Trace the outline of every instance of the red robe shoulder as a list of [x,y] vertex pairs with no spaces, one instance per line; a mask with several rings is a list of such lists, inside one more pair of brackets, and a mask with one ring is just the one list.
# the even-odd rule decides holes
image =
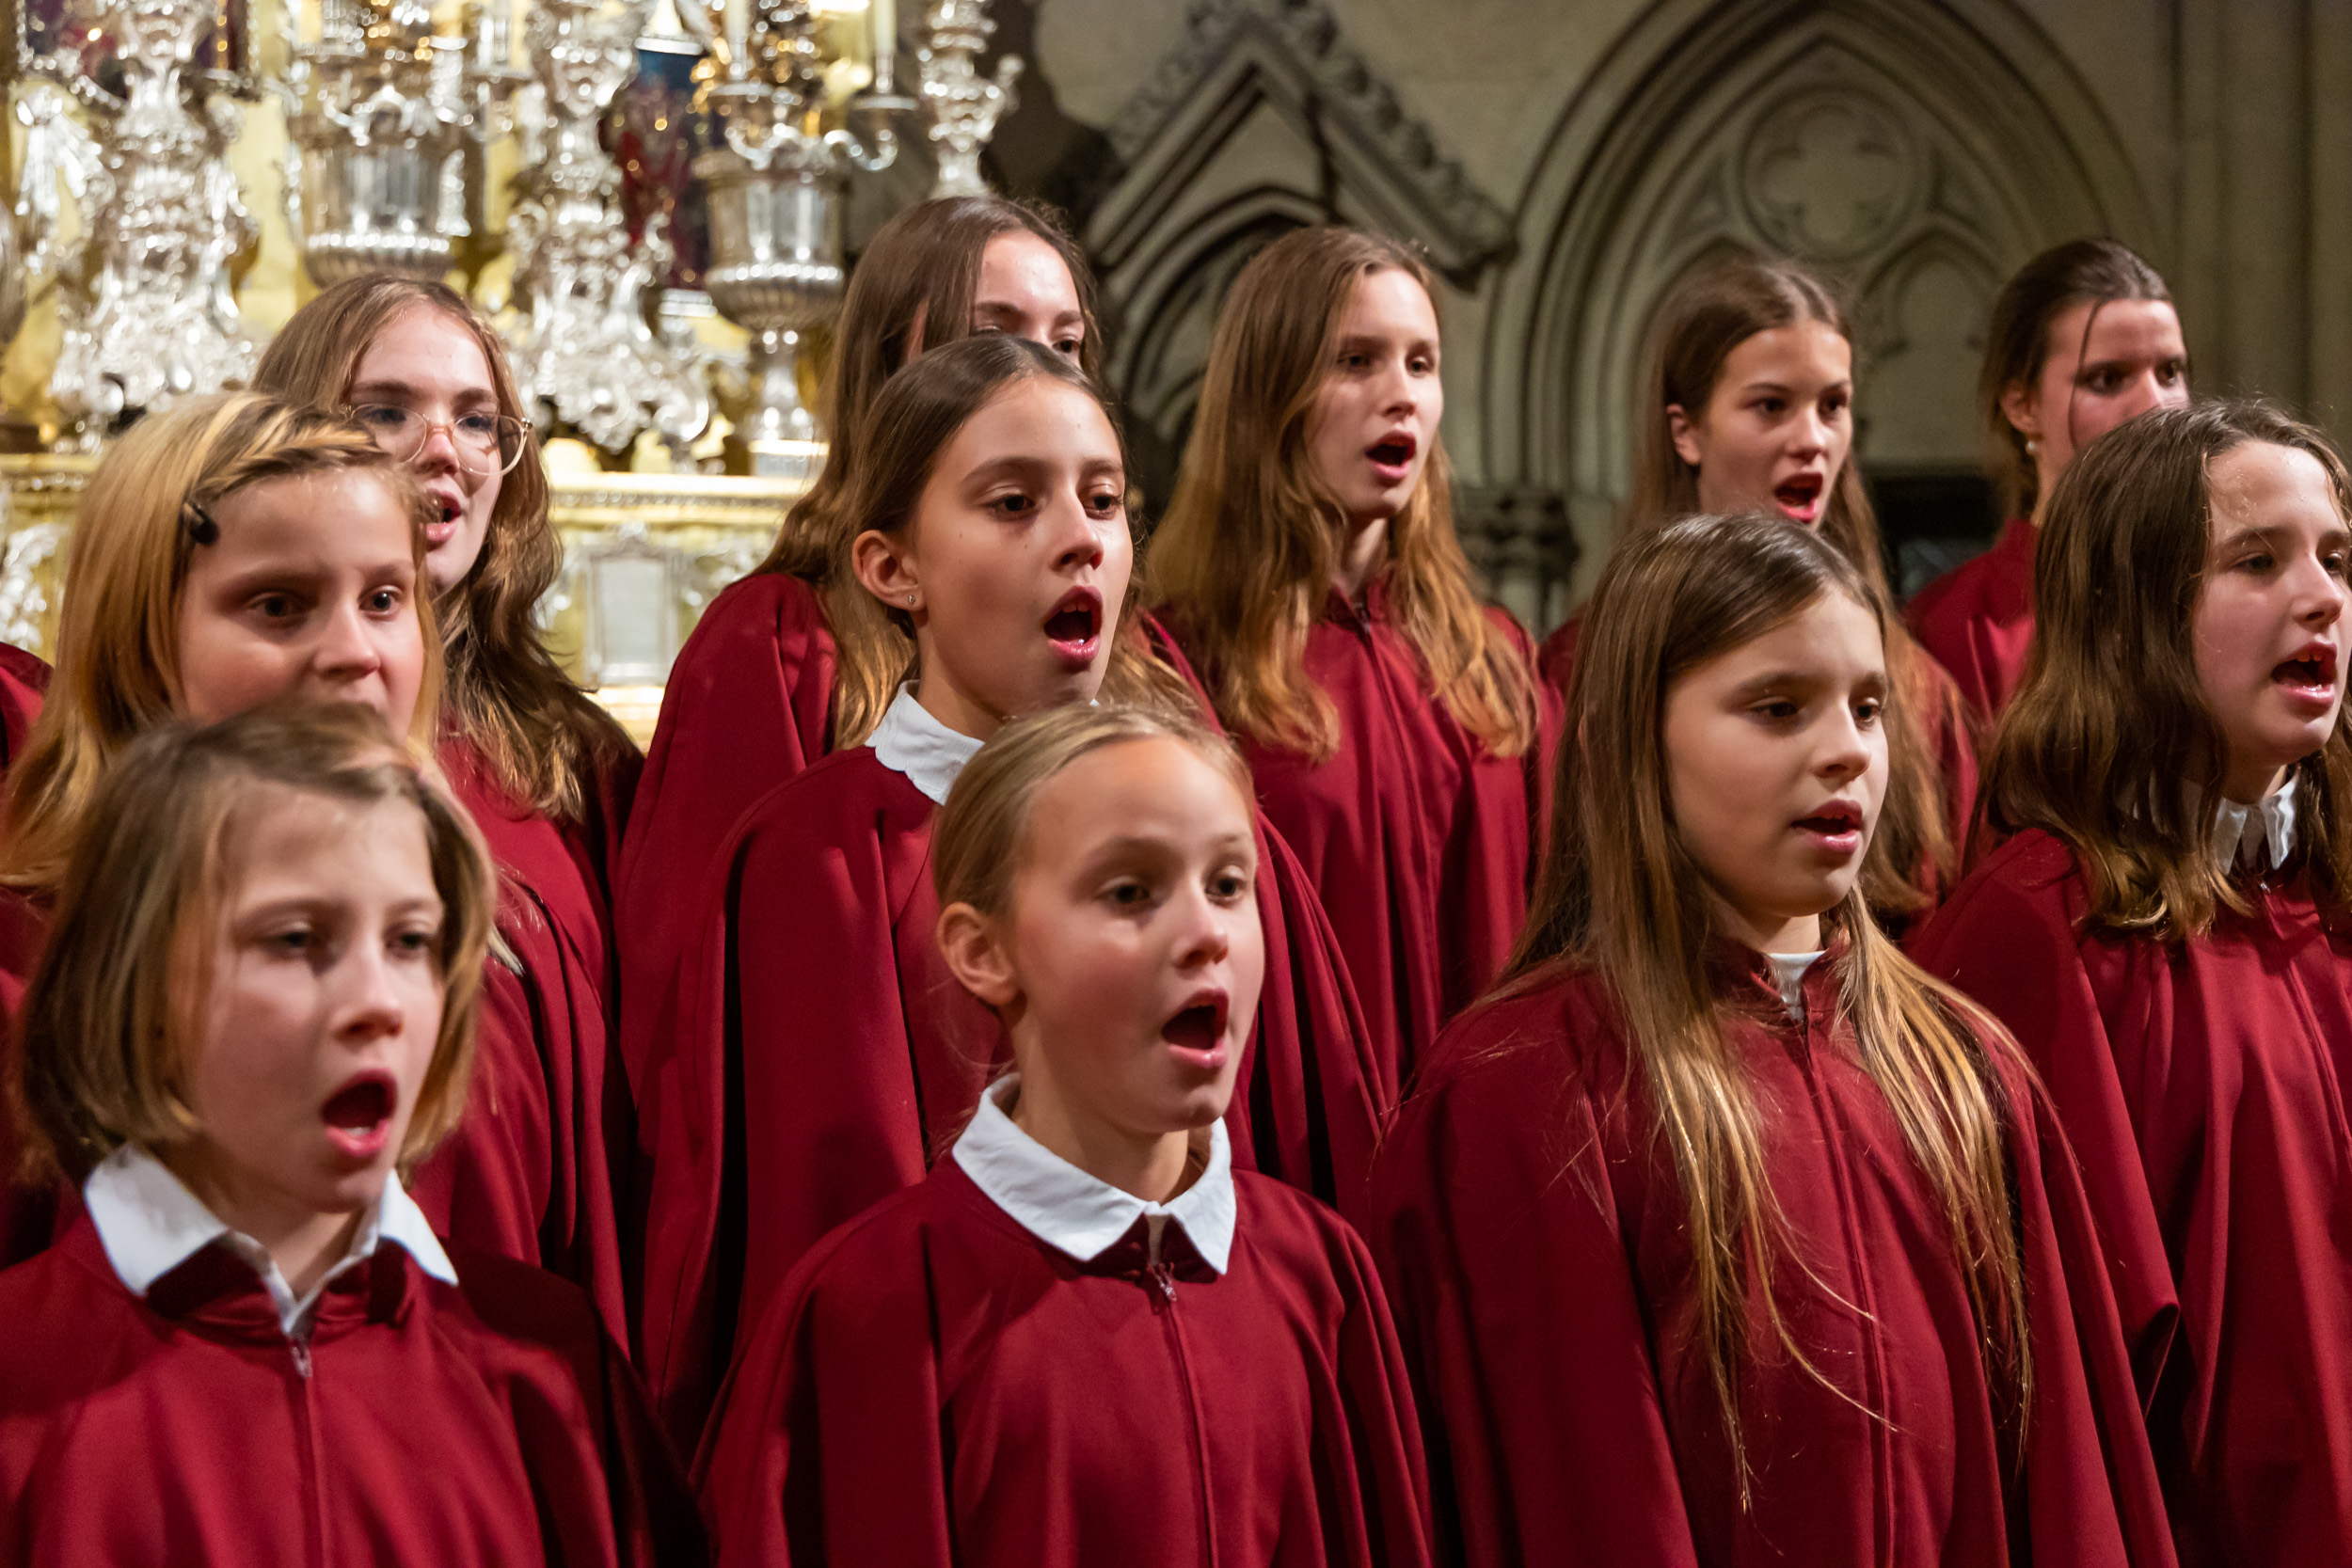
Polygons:
[[[2020,1223],[2034,1378],[2022,1450],[1980,1357],[1968,1284],[1952,1253],[1942,1210],[1838,1017],[1834,975],[1808,975],[1803,1027],[1735,1021],[1732,1041],[1758,1103],[1780,1113],[1765,1124],[1768,1176],[1805,1269],[1781,1265],[1772,1285],[1787,1325],[1831,1386],[1772,1351],[1751,1352],[1738,1378],[1754,1494],[1746,1504],[1698,1329],[1683,1196],[1609,999],[1589,974],[1543,978],[1472,1011],[1448,1031],[1375,1163],[1373,1242],[1399,1319],[1427,1433],[1439,1557],[1478,1568],[1789,1561],[1832,1568],[1895,1562],[2169,1564],[2171,1560],[2156,1479],[2087,1207],[2059,1137],[2023,1070],[2003,1070],[2014,1212]],[[1751,1344],[1774,1343],[1760,1300],[1750,1310]],[[1746,983],[1759,1010],[1780,1005],[1760,976]]]
[[259,1276],[223,1246],[207,1247],[136,1297],[118,1280],[87,1218],[54,1248],[0,1276],[0,1563],[212,1564],[368,1562],[458,1564],[684,1564],[704,1561],[704,1535],[691,1497],[627,1365],[585,1298],[561,1281],[501,1258],[453,1247],[456,1287],[427,1276],[390,1243],[327,1290],[305,1354],[286,1340]]
[[2044,832],[2026,832],[1987,861],[1915,939],[1917,959],[1972,995],[2010,1027],[2041,1072],[2079,1156],[2151,1415],[2151,1429],[2185,1563],[2352,1561],[2352,1140],[2344,1109],[2352,1091],[2352,940],[2342,919],[2318,911],[2299,876],[2243,884],[2250,911],[2224,913],[2207,935],[2179,943],[2089,930],[2087,887],[2073,851]]
[[1143,1222],[1100,1258],[1081,1263],[1038,1240],[1002,1212],[948,1158],[924,1182],[833,1234],[798,1269],[739,1365],[700,1465],[725,1563],[873,1568],[1062,1568],[1138,1562],[1368,1568],[1424,1563],[1425,1491],[1408,1386],[1388,1313],[1362,1242],[1330,1211],[1274,1180],[1237,1173],[1237,1229],[1226,1274],[1217,1276],[1170,1227],[1167,1275],[1148,1273]]
[[1979,720],[1988,723],[2005,709],[2022,675],[2033,631],[2033,574],[2038,531],[2029,518],[2010,519],[1993,547],[1932,581],[1912,597],[1905,617],[1916,640],[1947,671]]
[[0,771],[20,753],[40,713],[53,671],[50,666],[37,656],[13,644],[0,642]]
[[713,599],[673,663],[655,733],[635,794],[613,891],[622,965],[623,1032],[633,1081],[661,1009],[677,954],[705,906],[706,872],[746,809],[829,752],[836,650],[820,602],[806,581],[787,573],[762,572],[736,581]]

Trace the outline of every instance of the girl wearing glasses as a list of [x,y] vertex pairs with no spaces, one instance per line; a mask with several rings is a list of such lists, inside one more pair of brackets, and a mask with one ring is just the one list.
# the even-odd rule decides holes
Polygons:
[[607,871],[642,759],[618,725],[572,684],[538,641],[532,610],[557,575],[562,548],[549,517],[548,484],[501,343],[461,295],[439,284],[374,274],[334,285],[295,313],[264,353],[255,384],[290,400],[344,409],[414,473],[429,502],[425,561],[448,668],[439,755],[453,786],[484,832],[501,870],[500,948],[485,985],[479,1088],[470,1113],[431,1171],[420,1172],[418,1197],[438,1225],[458,1240],[541,1265],[587,1288],[617,1333],[623,1323],[612,1154],[628,1148],[627,1117],[608,1111],[605,1075],[614,988]]

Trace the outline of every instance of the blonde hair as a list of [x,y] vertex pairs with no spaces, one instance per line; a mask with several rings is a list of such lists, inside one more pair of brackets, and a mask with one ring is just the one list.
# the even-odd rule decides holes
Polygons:
[[465,297],[443,284],[380,273],[348,278],[324,291],[295,313],[272,340],[256,371],[255,386],[303,404],[345,407],[361,362],[378,337],[410,309],[430,309],[467,331],[481,347],[501,414],[525,421],[521,457],[504,475],[478,561],[463,581],[437,596],[447,667],[447,716],[454,732],[482,753],[501,786],[539,813],[578,823],[587,815],[596,774],[635,749],[616,721],[574,685],[541,642],[534,611],[560,572],[564,549],[549,515],[550,495],[538,447],[501,342]]
[[[1674,827],[1662,731],[1668,692],[1684,672],[1761,636],[1829,593],[1845,595],[1887,625],[1885,604],[1853,563],[1812,531],[1773,517],[1691,517],[1626,541],[1611,560],[1587,614],[1568,700],[1568,722],[1582,743],[1561,748],[1553,830],[1528,924],[1505,980],[1519,989],[1565,969],[1599,976],[1619,1007],[1629,1050],[1684,1195],[1699,1334],[1745,1484],[1748,1472],[1737,1391],[1752,1302],[1761,1300],[1782,1348],[1812,1375],[1834,1388],[1791,1336],[1771,1284],[1776,1262],[1794,1258],[1767,1172],[1765,1122],[1740,1056],[1724,1033],[1727,1005],[1709,969],[1724,937],[1708,876]],[[1876,928],[1859,885],[1824,919],[1825,932],[1840,937],[1841,1006],[1853,1024],[1861,1064],[1880,1089],[1946,1218],[1953,1255],[1967,1281],[1990,1384],[2021,1423],[2031,1378],[2020,1244],[2008,1185],[2008,1099],[1990,1057],[2024,1067],[2008,1037],[1979,1009],[1915,967]]]
[[[864,530],[898,535],[913,523],[940,455],[972,417],[1018,382],[1052,381],[1083,392],[1100,409],[1125,454],[1115,411],[1100,387],[1051,349],[1001,332],[968,337],[928,353],[886,383],[864,424],[866,456],[850,475],[838,503],[842,518],[818,588],[836,647],[832,744],[837,751],[860,745],[873,733],[901,685],[914,675],[917,650],[911,621],[902,610],[882,602],[855,577],[850,546]],[[1106,699],[1174,702],[1190,698],[1179,676],[1153,659],[1137,622],[1137,585],[1132,577],[1126,601],[1116,609],[1118,623],[1102,693]]]
[[[1151,595],[1181,616],[1223,718],[1244,735],[1325,761],[1341,744],[1338,714],[1304,669],[1305,641],[1321,613],[1339,558],[1341,511],[1307,451],[1308,426],[1331,362],[1339,325],[1360,280],[1386,270],[1405,272],[1437,303],[1432,274],[1414,252],[1386,237],[1331,226],[1289,233],[1251,260],[1233,283],[1219,315],[1194,426],[1169,511],[1152,539]],[[1535,743],[1536,677],[1508,635],[1488,618],[1473,587],[1451,513],[1451,470],[1441,441],[1433,436],[1422,478],[1406,506],[1388,526],[1389,594],[1398,630],[1422,660],[1433,690],[1454,717],[1498,756],[1520,756]]]
[[90,803],[88,823],[59,890],[55,924],[20,1010],[10,1091],[27,1137],[26,1174],[77,1180],[123,1143],[167,1147],[200,1130],[183,1091],[188,1053],[201,1036],[217,927],[238,880],[236,847],[273,786],[358,807],[401,800],[419,812],[444,920],[435,956],[445,999],[434,1052],[399,1157],[405,1169],[458,1123],[472,1055],[481,972],[495,904],[495,874],[471,819],[391,738],[377,715],[354,704],[309,707],[282,700],[205,727],[171,722],[154,727],[127,747]]
[[[238,391],[183,402],[137,422],[100,461],[80,500],[65,578],[55,674],[23,755],[8,770],[0,881],[36,893],[53,888],[61,877],[87,812],[116,755],[139,734],[175,716],[183,592],[199,531],[223,500],[254,484],[326,473],[366,472],[377,478],[412,523],[412,558],[421,585],[429,504],[409,475],[358,425],[326,412],[298,409],[266,394]],[[408,739],[422,751],[432,745],[442,671],[429,593],[414,595],[426,661]]]
[[[1680,284],[1661,309],[1638,432],[1636,462],[1624,518],[1628,537],[1699,512],[1699,471],[1675,449],[1667,409],[1679,405],[1694,422],[1702,419],[1731,353],[1751,336],[1802,323],[1816,323],[1851,341],[1847,313],[1831,284],[1796,263],[1742,255],[1713,266]],[[1898,619],[1884,629],[1890,680],[1902,698],[1887,713],[1891,781],[1863,877],[1870,905],[1882,914],[1915,914],[1931,901],[1919,884],[1923,869],[1947,888],[1960,865],[1940,765],[1930,736],[1966,723],[1954,691],[1934,679],[1929,659]],[[1825,499],[1818,531],[1843,552],[1881,600],[1891,603],[1877,521],[1851,451]]]
[[1002,912],[1029,845],[1034,803],[1040,790],[1072,765],[1096,751],[1133,741],[1166,737],[1185,746],[1221,773],[1251,809],[1255,797],[1248,767],[1231,741],[1178,708],[1119,704],[1068,706],[1011,721],[976,752],[958,776],[934,823],[931,854],[934,887],[943,910],[962,903],[987,916]]
[[[2003,835],[2039,828],[2067,843],[2084,867],[2091,928],[2174,942],[2206,933],[2223,908],[2244,912],[2247,903],[2210,847],[2229,745],[2197,673],[2192,635],[2214,538],[2210,469],[2219,457],[2246,444],[2265,443],[2307,453],[2324,468],[2339,514],[2352,519],[2352,473],[2323,434],[2256,400],[2150,411],[2088,444],[2056,484],[2036,552],[2035,629],[2023,677],[1987,758],[1981,792],[1988,822]],[[2352,902],[2352,745],[2341,718],[2319,751],[2294,765],[2298,841],[2306,874],[2320,903],[2338,911]]]

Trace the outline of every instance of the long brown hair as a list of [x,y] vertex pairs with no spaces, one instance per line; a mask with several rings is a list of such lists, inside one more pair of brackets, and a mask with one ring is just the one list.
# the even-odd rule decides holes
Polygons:
[[[255,483],[318,473],[358,471],[374,474],[414,520],[412,559],[422,585],[429,504],[405,468],[378,447],[365,429],[325,410],[299,409],[264,393],[238,391],[187,401],[139,420],[101,459],[81,497],[65,577],[55,673],[24,753],[8,769],[4,830],[0,830],[0,881],[40,895],[56,888],[93,800],[117,757],[138,735],[177,713],[181,601],[195,546],[189,507],[215,510],[223,499]],[[426,659],[408,740],[421,753],[429,750],[437,727],[443,660],[429,592],[414,598]]]
[[2111,301],[2171,301],[2168,284],[2152,265],[2120,242],[2101,237],[2071,241],[2040,252],[2009,279],[1994,301],[1987,329],[1978,391],[1979,415],[1990,455],[1990,466],[2008,516],[2027,515],[2039,501],[2039,471],[2023,434],[2011,424],[2001,404],[2010,389],[2036,385],[2051,352],[2050,328],[2056,318],[2078,304],[2091,304],[2078,349],[2086,348],[2100,307]]
[[[1775,1265],[1791,1256],[1767,1171],[1766,1116],[1723,1028],[1729,1006],[1710,968],[1724,937],[1708,878],[1674,826],[1662,722],[1671,689],[1685,673],[1780,626],[1826,594],[1845,594],[1887,626],[1886,603],[1856,565],[1809,530],[1764,515],[1690,518],[1629,538],[1613,556],[1587,612],[1568,699],[1568,722],[1582,743],[1560,748],[1552,832],[1528,925],[1504,978],[1518,985],[1564,970],[1590,971],[1607,985],[1685,1196],[1700,1333],[1735,1449],[1741,1444],[1737,1391],[1752,1302],[1760,1300],[1788,1354],[1826,1384],[1783,1321],[1770,1280]],[[1987,1055],[2020,1060],[1997,1025],[1963,997],[1915,967],[1877,929],[1859,885],[1823,921],[1837,949],[1841,1006],[1852,1023],[1862,1064],[1883,1093],[1945,1214],[1954,1257],[1966,1275],[1989,1377],[2012,1413],[2026,1410],[2031,1375],[2019,1243],[2009,1191],[2007,1097]]]
[[1025,231],[1054,248],[1069,272],[1084,320],[1078,364],[1089,378],[1100,380],[1100,334],[1096,318],[1094,277],[1083,253],[1055,213],[1039,203],[987,194],[934,198],[898,213],[876,230],[852,273],[834,334],[834,351],[819,410],[829,439],[824,465],[810,489],[790,507],[776,543],[757,570],[789,572],[823,588],[836,585],[830,575],[857,529],[836,539],[833,525],[859,458],[861,422],[889,379],[912,358],[970,336],[986,246],[1002,234]]
[[[1169,510],[1152,539],[1152,597],[1178,611],[1195,639],[1220,713],[1236,731],[1326,760],[1340,745],[1339,720],[1327,697],[1307,677],[1302,654],[1340,559],[1340,505],[1315,472],[1306,446],[1310,420],[1331,363],[1339,325],[1360,280],[1391,269],[1414,278],[1437,308],[1433,274],[1415,252],[1387,237],[1335,226],[1289,233],[1250,260],[1232,285],[1219,315],[1191,437]],[[1389,594],[1396,627],[1423,661],[1433,689],[1454,717],[1499,756],[1523,755],[1536,741],[1535,678],[1518,647],[1485,613],[1453,522],[1450,466],[1440,440],[1433,436],[1419,487],[1387,531]]]
[[[566,676],[540,641],[533,610],[561,570],[563,548],[549,515],[549,492],[535,435],[527,430],[520,460],[504,475],[478,561],[463,581],[440,595],[437,604],[448,670],[448,719],[456,735],[480,752],[502,788],[538,812],[577,823],[587,815],[596,776],[634,749],[622,728]],[[501,414],[528,421],[503,345],[465,297],[442,284],[378,272],[337,282],[298,310],[267,346],[255,374],[255,385],[296,401],[335,407],[344,406],[365,354],[381,333],[410,309],[425,308],[462,326],[481,346]]]
[[94,799],[59,894],[54,927],[23,1001],[9,1094],[30,1136],[23,1157],[27,1174],[80,1179],[122,1143],[167,1147],[200,1130],[184,1095],[187,1053],[201,1036],[220,911],[237,885],[237,845],[271,785],[359,806],[401,800],[419,812],[443,921],[434,957],[444,997],[437,1041],[399,1158],[405,1170],[458,1123],[473,1053],[475,1013],[495,901],[495,878],[476,828],[430,774],[397,746],[376,714],[355,705],[309,705],[281,700],[207,726],[167,722],[131,743]]
[[[1683,460],[1674,444],[1667,409],[1679,405],[1695,420],[1704,415],[1732,351],[1757,333],[1814,322],[1852,341],[1847,310],[1830,283],[1792,262],[1743,255],[1715,265],[1680,284],[1661,309],[1640,418],[1637,460],[1624,518],[1628,536],[1700,511],[1698,468]],[[1904,698],[1889,710],[1890,786],[1863,879],[1869,902],[1882,915],[1909,915],[1930,902],[1919,885],[1923,870],[1947,888],[1959,869],[1945,784],[1930,735],[1965,722],[1952,693],[1933,681],[1925,657],[1898,621],[1885,629],[1890,678]],[[1854,455],[1850,451],[1827,497],[1818,530],[1847,556],[1882,601],[1892,602],[1878,527]]]
[[[2074,459],[2053,493],[2035,560],[2035,633],[2020,685],[1988,757],[1981,792],[1989,823],[2002,834],[2038,827],[2067,843],[2084,868],[2093,927],[2178,942],[2209,931],[2220,910],[2247,907],[2209,847],[2229,758],[2226,740],[2196,673],[2192,633],[2213,538],[2210,483],[2213,462],[2242,444],[2264,442],[2308,453],[2327,471],[2340,511],[2352,517],[2352,484],[2344,459],[2322,434],[2262,402],[2243,401],[2149,411],[2097,438]],[[2296,764],[2297,836],[2314,895],[2337,911],[2352,901],[2352,747],[2340,718],[2323,748]]]
[[[1027,340],[992,333],[973,336],[925,355],[887,383],[866,421],[868,459],[857,466],[842,494],[839,515],[856,524],[856,531],[843,536],[833,576],[846,590],[829,602],[828,614],[837,647],[834,728],[835,749],[857,746],[869,736],[903,683],[915,675],[917,646],[907,612],[881,602],[856,579],[848,559],[855,534],[868,530],[896,536],[913,523],[940,454],[974,415],[1019,381],[1051,380],[1082,391],[1102,410],[1116,437],[1120,428],[1113,406],[1100,387],[1059,355]],[[1117,607],[1118,622],[1103,691],[1104,698],[1184,707],[1192,699],[1180,678],[1152,657],[1137,623],[1138,584],[1132,577],[1124,604]]]

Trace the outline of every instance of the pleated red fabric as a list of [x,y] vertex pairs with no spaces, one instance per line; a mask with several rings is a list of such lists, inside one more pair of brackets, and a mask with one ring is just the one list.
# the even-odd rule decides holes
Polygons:
[[1083,1568],[1110,1563],[1360,1568],[1424,1563],[1425,1491],[1409,1390],[1394,1333],[1363,1243],[1328,1209],[1274,1180],[1238,1173],[1236,1240],[1221,1277],[1168,1226],[1160,1267],[1149,1266],[1144,1220],[1096,1259],[1074,1260],[1025,1230],[948,1159],[919,1184],[834,1232],[797,1270],[740,1359],[701,1466],[724,1563],[872,1568]]
[[[1476,998],[1499,973],[1524,922],[1534,851],[1542,841],[1560,714],[1558,698],[1541,687],[1541,742],[1523,757],[1497,757],[1432,692],[1422,658],[1390,619],[1386,578],[1374,579],[1362,610],[1335,592],[1305,643],[1305,673],[1338,710],[1340,748],[1327,761],[1245,737],[1262,810],[1296,856],[1332,925],[1378,1053],[1384,1109],[1406,1087],[1416,1060],[1446,1019]],[[1534,647],[1507,612],[1489,612],[1533,666]],[[1197,656],[1180,617],[1167,622],[1172,639]]]
[[453,738],[442,746],[442,765],[455,793],[484,832],[500,871],[501,894],[496,930],[503,950],[487,958],[475,1069],[460,1127],[414,1172],[409,1189],[438,1232],[463,1243],[543,1267],[586,1290],[617,1337],[628,1331],[616,1195],[626,1181],[636,1138],[609,1007],[614,963],[609,913],[598,878],[612,812],[626,813],[626,779],[602,785],[587,825],[556,823],[508,795],[471,748]]
[[1752,1015],[1729,1027],[1765,1121],[1765,1161],[1788,1229],[1772,1297],[1819,1378],[1781,1350],[1755,1292],[1738,1392],[1752,1478],[1746,1503],[1699,1331],[1683,1195],[1613,1006],[1589,972],[1543,978],[1464,1016],[1439,1044],[1375,1164],[1374,1243],[1412,1364],[1428,1445],[1439,1558],[1476,1568],[1725,1564],[2168,1564],[2171,1560],[2156,1479],[2089,1209],[2049,1110],[2022,1070],[2006,1069],[2013,1203],[2022,1234],[2034,1380],[2022,1448],[1985,1370],[1969,1293],[1942,1211],[1839,1013],[1836,977],[1823,962],[1804,982],[1804,1022],[1792,1023],[1761,964],[1725,969],[1726,993]]
[[1987,723],[2000,716],[2021,679],[2033,631],[2034,557],[2039,532],[2029,518],[2012,518],[1991,548],[1932,581],[1913,596],[1905,611],[1915,638],[1943,665],[1979,719]]
[[546,1274],[490,1255],[452,1248],[460,1285],[432,1279],[391,1243],[329,1286],[304,1352],[285,1338],[260,1276],[222,1244],[206,1247],[136,1297],[117,1278],[87,1217],[42,1255],[0,1275],[0,1564],[230,1565],[382,1562],[463,1564],[685,1564],[705,1561],[706,1541],[692,1498],[628,1369],[583,1295]]
[[2317,911],[2299,875],[2243,881],[2249,913],[2225,913],[2209,935],[2179,943],[2084,933],[2087,886],[2074,853],[2051,835],[2030,831],[2009,842],[1967,880],[1914,942],[1918,959],[1979,1000],[2015,1032],[2048,1085],[2080,1161],[2143,1391],[2185,1565],[2352,1561],[2352,1133],[2345,1108],[2352,1083],[2352,933]]

